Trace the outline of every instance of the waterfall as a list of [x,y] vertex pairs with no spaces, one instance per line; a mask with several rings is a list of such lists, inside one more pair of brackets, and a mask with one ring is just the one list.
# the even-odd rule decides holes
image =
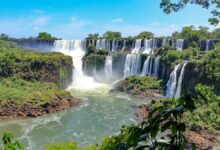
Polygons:
[[181,66],[179,63],[178,65],[176,65],[174,69],[170,75],[170,76],[169,80],[167,84],[166,95],[167,98],[174,98],[176,90],[177,80],[177,73],[179,69]]
[[83,71],[82,59],[85,54],[85,49],[86,41],[78,40],[56,40],[54,44],[54,49],[53,47],[52,51],[60,52],[66,55],[72,56],[74,69],[73,74],[73,83],[69,86],[72,87],[73,87],[77,89],[93,89],[102,85],[97,83],[96,83],[92,77],[89,77],[84,74]]
[[106,49],[106,39],[98,39],[96,43],[96,49],[98,50],[102,50]]
[[103,48],[109,51],[111,50],[111,42],[112,41],[108,40],[106,42],[106,48]]
[[153,52],[151,51],[155,49],[158,48],[157,41],[157,39],[148,39],[150,40],[147,39],[145,40],[144,41],[144,49],[143,53],[149,54]]
[[151,58],[149,55],[144,63],[144,65],[142,71],[141,76],[145,76],[150,74],[149,67],[150,69],[150,62]]
[[179,98],[181,93],[182,85],[182,83],[185,71],[185,68],[187,64],[187,62],[185,62],[182,67],[179,79],[178,78],[177,90],[176,88],[175,98]]
[[154,61],[154,74],[157,78],[159,75],[159,69],[160,57],[156,57]]
[[137,75],[139,74],[140,64],[141,58],[140,60],[141,56],[138,54],[127,54],[126,61],[125,60],[124,74],[124,78],[131,76]]
[[169,39],[163,39],[162,43],[162,47],[167,46],[165,45],[169,45]]
[[112,52],[114,52],[118,50],[118,41],[114,40],[112,42]]
[[106,56],[105,65],[105,70],[104,68],[106,77],[107,80],[111,79],[112,75],[112,61],[113,63],[112,59],[113,61],[113,57],[111,54],[110,56]]
[[[170,75],[170,76],[169,80],[167,84],[166,95],[167,98],[179,98],[181,93],[182,83],[184,77],[185,67],[187,64],[187,62],[182,65],[180,64],[176,65],[174,69]],[[180,69],[181,67],[181,69],[179,77],[178,76],[178,72]]]
[[151,75],[155,75],[154,76],[158,77],[159,69],[159,60],[160,58],[158,57],[154,58],[150,56],[148,56],[144,63],[144,65],[142,71],[141,76]]
[[141,46],[141,42],[142,40],[141,39],[137,39],[135,42],[134,48],[132,50],[132,54],[136,54],[140,52]]
[[211,50],[212,48],[212,40],[206,40],[205,45],[205,50]]
[[121,50],[122,51],[124,51],[126,47],[126,40],[123,41],[123,46]]
[[151,45],[152,41],[152,39],[148,40],[146,40],[148,39],[144,40],[144,52],[143,53],[149,54],[150,53],[152,49]]
[[173,40],[172,43],[172,47],[180,51],[184,50],[183,49],[184,43],[184,39],[176,39],[178,40]]

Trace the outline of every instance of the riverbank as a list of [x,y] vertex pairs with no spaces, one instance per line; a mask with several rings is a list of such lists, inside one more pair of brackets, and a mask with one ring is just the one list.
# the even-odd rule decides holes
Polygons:
[[[215,146],[219,146],[220,140],[220,135],[218,131],[202,128],[198,128],[198,127],[194,129],[188,125],[187,126],[187,130],[185,131],[184,136],[190,143],[194,143],[197,147],[197,149],[204,150],[211,149],[215,147]],[[159,103],[161,102],[156,102],[154,101],[148,104],[144,104],[140,105],[136,108],[136,117],[141,120],[145,120],[148,119],[148,115],[154,106],[154,103]],[[187,120],[184,118],[187,117],[185,116],[184,115],[183,120]],[[168,137],[170,133],[169,132]],[[168,131],[170,132],[172,131]]]
[[72,97],[70,93],[63,90],[53,83],[40,82],[36,81],[34,82],[26,81],[21,79],[13,78],[6,78],[0,80],[0,119],[8,119],[20,117],[26,118],[27,117],[34,117],[41,116],[46,114],[53,113],[59,111],[70,108],[72,106],[78,105],[80,104],[80,100],[76,98]]
[[129,95],[129,96],[138,98],[151,100],[157,98],[155,99],[163,98],[163,92],[161,86],[161,81],[156,79],[155,77],[148,76],[142,77],[132,76],[134,77],[129,77],[115,84],[112,90],[109,91],[112,92],[121,92]]

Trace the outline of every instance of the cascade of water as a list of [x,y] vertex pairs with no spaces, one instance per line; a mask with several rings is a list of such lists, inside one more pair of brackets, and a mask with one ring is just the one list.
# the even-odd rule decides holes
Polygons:
[[[181,93],[182,83],[184,77],[185,69],[185,68],[187,64],[187,62],[186,62],[182,65],[180,64],[176,65],[173,71],[170,75],[170,76],[169,80],[167,84],[166,95],[167,98],[179,98]],[[178,77],[178,72],[180,69],[181,67],[181,70],[179,75]]]
[[124,51],[126,47],[126,40],[123,41],[123,46],[121,50],[122,51]]
[[211,48],[211,40],[206,40],[206,49],[204,50],[210,50]]
[[140,52],[141,46],[141,42],[142,40],[141,39],[137,39],[136,41],[135,39],[135,44],[133,49],[132,50],[132,54],[136,54]]
[[152,48],[153,50],[158,48],[157,41],[157,39],[152,39]]
[[149,75],[153,75],[157,77],[158,77],[159,69],[159,59],[160,59],[159,57],[153,58],[150,56],[148,56],[144,63],[144,65],[142,71],[141,76]]
[[169,98],[173,98],[175,96],[177,81],[177,75],[178,71],[181,66],[179,63],[178,65],[176,65],[174,69],[170,75],[169,81],[168,82],[166,86],[167,90],[166,88],[166,97]]
[[118,41],[114,40],[112,42],[112,52],[115,52],[117,50],[118,46]]
[[111,50],[111,42],[112,41],[108,40],[106,42],[106,48],[103,48],[109,51]]
[[156,57],[154,61],[154,74],[157,78],[159,75],[159,69],[160,57]]
[[173,97],[177,98],[181,98],[180,97],[182,86],[182,82],[184,77],[185,69],[185,68],[187,64],[187,62],[185,62],[182,67],[181,72],[179,77],[177,86],[175,96]]
[[142,71],[141,76],[145,76],[150,74],[149,70],[150,66],[150,62],[151,58],[149,55],[144,63],[144,65]]
[[141,61],[140,57],[141,58],[139,54],[127,54],[126,61],[125,60],[124,74],[124,78],[135,75],[138,75],[140,66],[140,59]]
[[149,54],[153,52],[151,51],[155,49],[158,48],[157,41],[157,39],[148,39],[150,40],[147,39],[145,40],[144,41],[144,49],[143,53]]
[[162,47],[167,46],[165,45],[169,45],[169,39],[165,39],[167,38],[163,39],[162,43]]
[[113,73],[112,68],[113,56],[111,55],[107,56],[106,55],[105,66],[105,70],[104,68],[106,77],[107,80],[111,79],[112,75],[112,71]]
[[148,40],[146,40],[148,39],[144,40],[144,52],[143,53],[149,54],[151,52],[152,48],[151,45],[152,47],[151,42],[152,44],[152,39]]
[[[73,75],[73,82],[70,87],[73,87],[79,89],[93,89],[102,85],[97,83],[96,83],[92,77],[89,77],[84,74],[83,71],[82,59],[85,54],[85,45],[86,41],[76,40],[56,40],[54,44],[54,49],[53,47],[52,51],[55,51],[63,53],[63,54],[71,56],[73,59],[74,70]],[[99,42],[98,40],[97,42]]]
[[101,50],[106,49],[106,39],[98,39],[96,43],[96,48],[97,50]]
[[184,39],[176,39],[178,40],[173,40],[172,43],[172,47],[180,51],[184,50],[183,49],[184,43]]

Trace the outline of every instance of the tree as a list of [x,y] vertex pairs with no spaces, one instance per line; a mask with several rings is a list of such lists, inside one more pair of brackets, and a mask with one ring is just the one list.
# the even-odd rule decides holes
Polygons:
[[53,41],[59,38],[54,37],[50,34],[46,32],[40,32],[37,37],[37,39],[44,41]]
[[220,17],[220,10],[219,12],[220,5],[220,1],[218,0],[180,0],[176,1],[172,0],[161,0],[160,6],[166,14],[170,14],[172,12],[177,12],[185,7],[186,5],[191,4],[198,5],[205,9],[207,9],[211,8],[211,14],[214,16],[208,20],[212,25],[218,25]]
[[212,32],[213,37],[216,38],[220,38],[220,28],[216,29]]
[[117,39],[121,38],[121,32],[117,32],[107,31],[108,32],[104,33],[103,38],[110,39]]
[[93,34],[89,34],[87,38],[87,39],[94,40],[98,39],[99,35],[100,34],[97,33]]
[[137,37],[138,38],[143,39],[147,39],[145,38],[149,39],[154,37],[154,34],[152,32],[144,31],[140,33],[139,33]]
[[8,40],[9,36],[7,34],[3,33],[0,35],[0,39],[4,40]]

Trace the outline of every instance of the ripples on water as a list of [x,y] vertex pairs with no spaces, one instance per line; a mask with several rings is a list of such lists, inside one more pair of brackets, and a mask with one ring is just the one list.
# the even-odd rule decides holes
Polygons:
[[82,104],[78,106],[72,108],[65,111],[40,117],[32,119],[18,120],[5,121],[0,122],[0,130],[6,132],[13,133],[14,136],[25,144],[26,149],[34,150],[43,149],[45,144],[57,142],[61,143],[67,141],[75,140],[81,145],[87,145],[94,144],[100,141],[103,137],[118,134],[122,125],[131,124],[136,123],[135,116],[131,105],[141,104],[141,101],[132,99],[125,95],[113,94],[108,94],[108,90],[104,89],[98,89],[94,91],[87,92],[77,91],[69,89],[73,94],[73,95],[82,99]]

